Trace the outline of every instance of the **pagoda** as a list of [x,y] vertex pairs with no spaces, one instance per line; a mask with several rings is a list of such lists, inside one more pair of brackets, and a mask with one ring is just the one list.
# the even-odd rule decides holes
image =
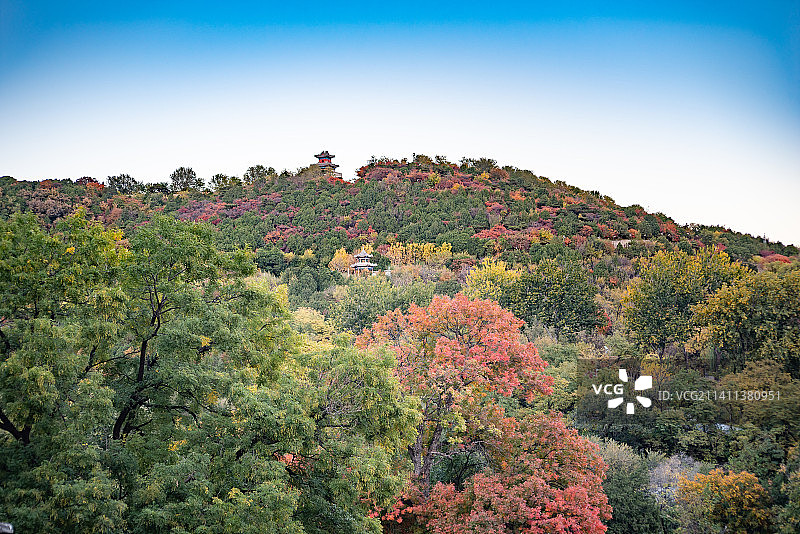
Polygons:
[[330,154],[326,149],[320,153],[314,156],[319,160],[317,164],[322,171],[326,174],[337,175],[336,169],[339,165],[332,163],[332,158],[336,157]]
[[349,267],[357,274],[372,274],[375,267],[377,267],[377,264],[371,262],[372,254],[371,254],[363,250],[362,251],[354,255],[356,262]]

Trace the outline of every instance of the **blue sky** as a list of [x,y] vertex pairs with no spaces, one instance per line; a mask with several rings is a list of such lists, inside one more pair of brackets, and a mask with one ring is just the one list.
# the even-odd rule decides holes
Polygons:
[[238,175],[257,162],[291,170],[309,164],[318,150],[330,149],[347,177],[373,155],[410,156],[413,152],[450,157],[483,156],[612,196],[622,204],[637,203],[685,222],[715,224],[800,245],[800,2],[591,2],[549,3],[479,2],[329,3],[145,2],[116,6],[106,2],[0,2],[0,173],[23,179],[99,177],[126,172],[143,181],[165,180],[177,166],[188,165],[207,178],[218,171]]

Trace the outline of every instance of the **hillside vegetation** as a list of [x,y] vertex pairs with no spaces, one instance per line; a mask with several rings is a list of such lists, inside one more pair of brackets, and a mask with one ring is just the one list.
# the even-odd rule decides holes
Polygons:
[[[452,162],[416,154],[410,159],[373,159],[348,183],[313,166],[292,173],[257,164],[238,177],[215,175],[206,183],[189,168],[177,168],[168,182],[144,184],[127,175],[35,182],[0,177],[0,520],[11,520],[20,532],[149,532],[636,533],[797,532],[800,528],[800,261],[797,248],[713,226],[679,225],[665,215],[617,205],[611,198],[482,158]],[[641,376],[652,376],[651,404],[637,404],[635,414],[607,407],[609,396],[593,393],[587,381],[617,383],[622,367],[632,383]],[[361,250],[373,254],[374,276],[354,275],[350,267]]]

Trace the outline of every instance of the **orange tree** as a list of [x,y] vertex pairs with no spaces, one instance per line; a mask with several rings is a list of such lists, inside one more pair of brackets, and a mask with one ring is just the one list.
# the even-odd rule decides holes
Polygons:
[[356,340],[359,346],[389,345],[397,353],[397,373],[406,394],[420,398],[423,417],[417,428],[417,440],[407,448],[413,474],[407,491],[394,508],[383,516],[391,530],[391,522],[424,525],[438,534],[465,532],[559,532],[568,527],[574,532],[606,532],[601,522],[610,512],[601,484],[605,466],[594,446],[566,427],[558,414],[531,414],[525,405],[539,395],[550,394],[551,378],[541,373],[546,365],[533,345],[526,342],[519,332],[523,322],[491,300],[472,300],[461,294],[451,298],[437,295],[426,309],[412,304],[408,312],[388,312]]

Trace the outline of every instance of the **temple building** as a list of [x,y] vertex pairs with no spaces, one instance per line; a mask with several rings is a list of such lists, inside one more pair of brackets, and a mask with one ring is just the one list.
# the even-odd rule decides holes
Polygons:
[[372,274],[377,264],[369,262],[372,258],[372,254],[369,253],[362,250],[362,251],[354,255],[356,262],[349,267],[353,270],[355,274]]
[[332,163],[332,159],[336,156],[331,154],[326,150],[325,150],[320,153],[314,156],[319,160],[317,164],[318,166],[323,172],[325,174],[341,178],[341,173],[336,172],[336,169],[339,165]]

